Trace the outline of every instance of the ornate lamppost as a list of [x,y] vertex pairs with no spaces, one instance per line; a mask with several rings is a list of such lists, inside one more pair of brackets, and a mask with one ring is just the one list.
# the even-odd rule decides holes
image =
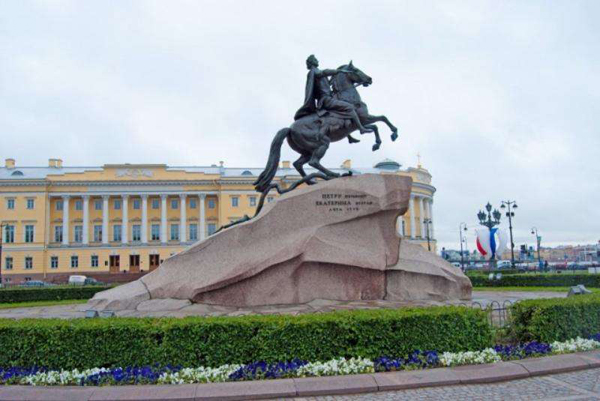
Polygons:
[[[497,209],[492,210],[492,205],[488,202],[485,207],[486,211],[480,210],[477,215],[480,224],[486,227],[491,231],[495,226],[500,224],[501,212]],[[493,267],[495,264],[495,254],[490,260],[490,267]]]
[[465,270],[464,263],[463,241],[465,241],[463,235],[463,231],[467,231],[467,227],[466,223],[462,222],[461,222],[459,226],[459,239],[460,243],[461,259],[461,268],[463,271]]
[[540,252],[541,244],[541,235],[540,237],[538,231],[537,227],[532,227],[531,232],[532,235],[535,235],[537,244],[538,264],[538,268],[541,269],[542,267],[541,256]]
[[423,221],[425,225],[426,229],[426,238],[427,240],[428,250],[431,251],[430,240],[430,225],[432,222],[432,220],[428,218],[425,218]]
[[514,217],[514,212],[513,210],[518,208],[516,201],[507,200],[501,202],[501,208],[503,209],[507,208],[506,216],[508,217],[509,221],[509,227],[511,247],[511,266],[514,270],[515,266],[514,249],[514,245],[512,228],[512,217]]

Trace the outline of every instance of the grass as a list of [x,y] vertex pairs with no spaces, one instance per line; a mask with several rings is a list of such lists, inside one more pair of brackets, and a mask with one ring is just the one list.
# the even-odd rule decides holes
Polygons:
[[[527,292],[568,292],[571,287],[539,287],[541,286],[533,287],[525,287],[511,286],[509,287],[473,287],[473,291],[504,291]],[[589,288],[585,287],[589,290],[595,293],[600,293],[600,288]]]
[[68,300],[46,301],[36,301],[13,303],[0,303],[0,309],[7,309],[29,307],[54,306],[57,305],[82,304],[88,302],[88,300]]

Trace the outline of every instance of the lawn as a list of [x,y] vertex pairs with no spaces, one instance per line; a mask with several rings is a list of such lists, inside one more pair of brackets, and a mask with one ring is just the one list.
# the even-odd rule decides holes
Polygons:
[[[533,287],[524,287],[512,286],[510,287],[473,287],[473,291],[503,291],[536,292],[568,292],[571,287],[549,287],[551,286],[543,287],[539,286]],[[586,288],[595,293],[600,293],[600,288]]]
[[82,299],[84,300],[65,300],[43,301],[35,301],[15,303],[0,303],[0,309],[7,309],[29,307],[50,306],[59,305],[80,304],[85,303],[89,300]]

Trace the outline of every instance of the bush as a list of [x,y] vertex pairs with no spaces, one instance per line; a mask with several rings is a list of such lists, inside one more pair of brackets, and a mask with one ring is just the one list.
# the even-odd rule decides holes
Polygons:
[[423,350],[452,351],[478,350],[492,345],[492,330],[483,311],[464,307],[432,307],[388,310],[347,311],[295,316],[284,315],[229,317],[75,319],[71,320],[46,319],[0,320],[0,367],[37,365],[57,369],[154,365],[208,366],[212,367],[234,363],[249,363],[258,361],[275,362],[297,358],[309,361],[325,361],[340,357],[357,357],[404,356],[417,349]]
[[600,275],[588,274],[558,274],[549,273],[545,274],[503,274],[501,280],[489,280],[488,276],[480,275],[468,275],[474,287],[503,287],[507,286],[538,287],[567,287],[582,284],[587,287],[594,288],[600,287]]
[[520,301],[511,307],[512,320],[510,330],[516,339],[520,341],[529,341],[533,340],[544,342],[562,341],[578,337],[587,338],[600,332],[600,295],[592,294],[566,298],[558,298]]
[[43,301],[68,300],[89,299],[93,297],[95,293],[106,290],[108,287],[98,286],[72,286],[70,287],[56,287],[34,288],[21,288],[15,287],[0,290],[0,303],[15,303],[20,302]]

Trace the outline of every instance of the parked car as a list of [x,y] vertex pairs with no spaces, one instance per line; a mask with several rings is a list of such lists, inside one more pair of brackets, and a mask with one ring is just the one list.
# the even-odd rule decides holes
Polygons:
[[104,283],[98,281],[98,280],[81,275],[71,275],[69,278],[68,283],[71,285],[104,285]]
[[20,285],[23,287],[47,287],[54,286],[54,284],[43,282],[45,281],[35,280],[29,280],[31,281],[27,281]]

